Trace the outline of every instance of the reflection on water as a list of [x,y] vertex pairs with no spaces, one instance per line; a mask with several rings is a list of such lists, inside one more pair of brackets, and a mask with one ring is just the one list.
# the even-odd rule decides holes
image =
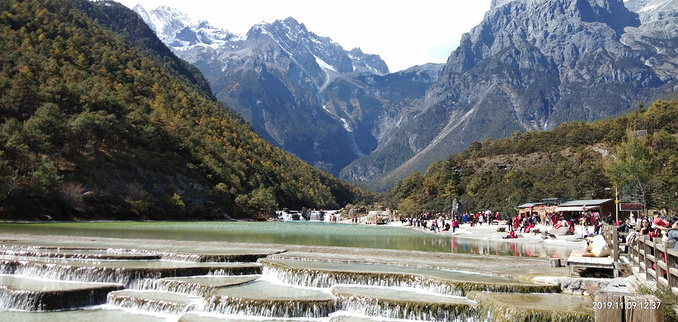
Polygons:
[[59,235],[146,239],[164,239],[190,241],[213,241],[328,246],[409,250],[419,251],[464,253],[509,256],[554,257],[566,258],[573,248],[565,245],[554,245],[546,243],[531,244],[493,240],[480,240],[440,234],[433,234],[407,228],[359,225],[350,225],[316,222],[93,222],[89,223],[0,223],[0,231],[10,233],[52,234]]

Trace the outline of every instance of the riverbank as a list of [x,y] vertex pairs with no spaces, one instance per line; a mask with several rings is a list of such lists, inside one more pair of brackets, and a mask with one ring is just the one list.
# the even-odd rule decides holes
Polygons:
[[[165,237],[159,237],[158,233],[148,234],[153,238],[143,239],[126,237],[122,238],[112,238],[109,234],[98,237],[84,236],[76,236],[77,233],[66,235],[37,235],[17,233],[0,233],[3,244],[17,244],[60,247],[85,247],[133,249],[144,248],[151,250],[179,250],[188,252],[205,249],[211,252],[217,252],[222,249],[255,249],[273,250],[285,257],[353,262],[360,261],[364,262],[429,267],[473,272],[508,277],[527,281],[536,276],[566,277],[568,272],[565,263],[568,253],[544,251],[544,246],[557,246],[564,250],[584,249],[586,244],[582,237],[587,231],[578,225],[574,235],[562,236],[550,236],[544,240],[542,234],[528,233],[519,233],[516,239],[503,239],[508,232],[498,232],[497,228],[506,226],[464,224],[454,232],[450,231],[433,232],[429,229],[418,228],[404,225],[399,221],[382,226],[385,230],[394,229],[405,229],[425,233],[432,236],[451,237],[443,240],[448,243],[452,250],[434,252],[396,249],[383,249],[364,247],[349,247],[271,243],[270,241],[252,242],[250,238],[245,242],[219,241],[194,241],[173,239],[172,232],[168,229]],[[463,247],[477,247],[476,251],[466,252],[457,252],[454,242],[461,244],[461,239],[479,242],[464,243]],[[487,243],[504,243],[509,251],[504,250],[501,255],[487,247]],[[560,257],[562,267],[551,267],[551,257]],[[549,231],[551,227],[538,224],[539,231]],[[351,225],[351,221],[343,221],[339,224]]]
[[[553,226],[539,224],[534,227],[530,233],[521,233],[516,230],[517,238],[510,239],[506,238],[509,234],[507,225],[477,225],[463,224],[454,231],[433,231],[428,228],[415,227],[407,225],[404,225],[400,222],[391,222],[385,226],[391,227],[409,229],[434,234],[439,234],[445,236],[453,236],[468,239],[484,240],[501,241],[513,243],[526,243],[539,244],[544,243],[556,245],[566,245],[581,246],[582,249],[586,247],[584,237],[592,234],[594,228],[591,226],[583,227],[579,225],[575,226],[575,231],[572,235],[558,236],[549,233],[546,237],[541,233],[545,232],[550,233]],[[498,227],[504,227],[506,231],[498,231]],[[345,224],[353,224],[349,221],[341,221]]]

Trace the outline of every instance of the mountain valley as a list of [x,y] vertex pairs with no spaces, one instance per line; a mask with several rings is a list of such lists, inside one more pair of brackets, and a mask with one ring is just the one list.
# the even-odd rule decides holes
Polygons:
[[641,102],[649,102],[676,91],[676,2],[665,0],[606,0],[594,1],[550,0],[498,0],[493,2],[483,21],[464,36],[460,45],[450,56],[447,63],[418,66],[392,74],[378,55],[364,53],[359,49],[345,50],[329,38],[316,35],[292,18],[255,25],[244,37],[214,28],[206,22],[193,23],[190,18],[170,8],[162,7],[147,12],[140,5],[134,9],[176,54],[199,68],[208,79],[217,99],[240,113],[264,138],[318,168],[374,189],[386,190],[413,171],[425,171],[429,164],[485,139],[506,137],[515,132],[550,130],[563,122],[575,120],[588,121],[617,116],[632,110]]

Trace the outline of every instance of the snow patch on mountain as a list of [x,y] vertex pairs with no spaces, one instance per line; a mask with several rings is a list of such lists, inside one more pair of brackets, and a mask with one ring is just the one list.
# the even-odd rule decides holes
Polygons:
[[625,0],[624,3],[627,8],[632,11],[638,13],[651,13],[670,9],[674,9],[678,8],[678,1],[674,0]]
[[654,8],[653,11],[660,11],[674,9],[678,9],[678,1],[674,0],[656,0],[658,1],[654,1],[647,6],[648,12],[651,6],[652,7]]
[[336,72],[336,69],[331,65],[326,62],[317,56],[314,55],[316,62],[321,68],[329,70]]

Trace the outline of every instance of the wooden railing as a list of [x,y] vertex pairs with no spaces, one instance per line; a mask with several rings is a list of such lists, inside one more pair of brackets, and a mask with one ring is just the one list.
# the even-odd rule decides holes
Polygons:
[[[673,245],[669,242],[662,242],[660,237],[652,239],[647,235],[641,236],[626,249],[626,240],[629,233],[621,233],[617,231],[617,226],[604,224],[602,233],[611,249],[611,255],[615,263],[620,263],[620,258],[626,256],[631,265],[638,268],[639,274],[644,274],[647,281],[655,281],[671,287],[678,287],[678,268],[675,266],[678,261],[678,250],[673,250]],[[656,274],[658,270],[661,274]]]
[[618,232],[618,227],[604,223],[602,229],[602,234],[606,241],[611,251],[611,255],[615,263],[619,263],[620,257],[625,256],[628,252],[626,241],[628,233],[624,232]]
[[639,268],[639,273],[644,274],[647,281],[655,281],[671,288],[678,287],[678,268],[676,268],[676,263],[678,256],[678,250],[674,250],[670,242],[661,242],[660,237],[653,240],[647,235],[641,237],[630,247],[629,258],[632,265]]
[[[643,236],[626,247],[626,241],[629,233],[617,232],[617,226],[604,225],[602,233],[611,249],[614,265],[615,277],[619,276],[618,271],[622,265],[637,267],[639,274],[644,274],[646,281],[655,281],[659,284],[667,285],[676,292],[675,288],[678,282],[678,270],[675,265],[678,254],[678,250],[674,250],[670,242],[655,242],[648,236]],[[603,290],[595,293],[595,303],[626,303],[620,307],[610,310],[595,310],[595,321],[640,321],[645,322],[664,321],[664,315],[663,310],[653,309],[649,310],[641,303],[662,303],[655,295],[643,295],[623,293],[607,290]],[[628,264],[621,264],[628,261]],[[660,238],[655,238],[660,241]]]

